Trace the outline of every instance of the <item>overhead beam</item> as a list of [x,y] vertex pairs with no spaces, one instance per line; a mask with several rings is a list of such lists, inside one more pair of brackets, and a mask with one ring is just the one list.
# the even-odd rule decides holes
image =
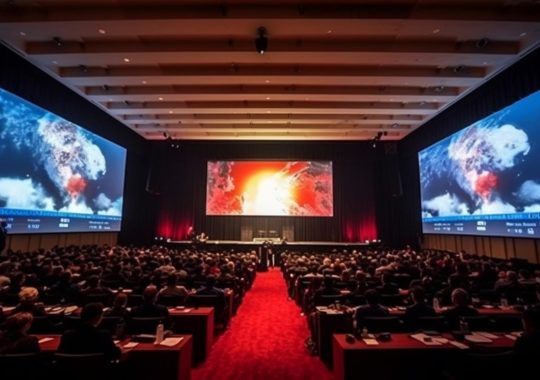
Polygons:
[[260,19],[262,14],[267,19],[300,19],[304,20],[315,19],[401,19],[424,20],[458,20],[506,22],[510,21],[527,22],[537,22],[540,18],[540,7],[535,2],[501,5],[488,2],[484,4],[468,4],[464,2],[437,5],[412,3],[413,4],[334,4],[330,6],[322,4],[306,5],[230,4],[232,5],[164,5],[156,6],[147,4],[111,5],[92,5],[54,6],[28,7],[14,2],[5,2],[0,8],[0,22],[5,23],[52,22],[108,20],[167,20],[176,19],[180,20],[203,19],[223,20],[240,19]]
[[250,65],[232,64],[230,65],[189,65],[131,66],[89,67],[84,65],[76,66],[61,67],[58,72],[61,77],[72,78],[143,77],[147,78],[152,76],[183,77],[204,76],[215,77],[232,76],[230,77],[259,76],[266,78],[276,76],[288,76],[295,77],[299,76],[338,77],[424,77],[447,78],[483,78],[486,74],[486,67],[457,66],[453,67],[414,66],[385,65],[381,66],[337,65],[308,65],[272,64]]
[[452,98],[460,94],[460,87],[437,86],[431,87],[407,86],[341,86],[281,85],[198,85],[146,86],[141,86],[89,86],[84,89],[86,95],[94,97],[124,96],[129,95],[189,95],[193,94],[202,95],[232,95],[236,94],[255,95],[363,95],[386,96],[432,96]]
[[252,132],[260,130],[267,131],[286,131],[295,130],[311,132],[345,131],[354,130],[381,131],[392,131],[409,130],[413,127],[410,125],[397,125],[392,127],[383,125],[330,124],[326,125],[303,125],[284,123],[255,123],[247,125],[245,124],[240,125],[230,124],[226,125],[200,124],[132,124],[134,128],[142,130],[149,130],[162,129],[178,131],[209,131],[236,132],[240,131],[245,132]]
[[110,102],[106,103],[107,108],[111,110],[132,110],[149,109],[156,110],[160,109],[164,110],[185,109],[225,109],[229,110],[234,109],[292,109],[296,108],[303,109],[353,109],[392,110],[422,110],[431,111],[439,109],[439,103],[433,102],[340,102],[330,101],[326,102],[316,101],[217,101],[149,101],[147,102]]
[[[457,41],[450,39],[421,39],[369,38],[330,38],[326,39],[272,39],[268,45],[273,54],[293,52],[297,53],[324,52],[338,53],[342,52],[369,53],[451,54],[512,55],[519,54],[521,44],[517,41],[499,41],[491,40]],[[87,41],[45,41],[27,42],[25,50],[28,55],[80,54],[129,53],[143,54],[166,53],[195,53],[206,52],[231,54],[231,59],[234,59],[234,53],[254,53],[253,39],[146,39],[142,41],[126,40]]]
[[136,114],[118,115],[121,119],[128,122],[159,121],[182,120],[182,121],[223,123],[248,123],[254,120],[270,120],[277,121],[282,120],[298,122],[312,122],[319,121],[324,123],[330,120],[338,120],[342,122],[367,123],[390,124],[397,123],[405,123],[409,124],[422,122],[424,118],[423,115],[411,114],[413,115],[402,114],[398,115],[382,114],[307,114],[285,113],[237,113],[233,114]]

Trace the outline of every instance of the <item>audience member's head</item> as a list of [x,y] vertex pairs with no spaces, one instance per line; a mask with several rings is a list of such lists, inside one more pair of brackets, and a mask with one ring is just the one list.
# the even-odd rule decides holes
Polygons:
[[114,307],[119,308],[124,308],[127,306],[128,298],[127,294],[123,292],[119,292],[116,296],[113,303]]
[[213,288],[216,284],[216,277],[214,275],[210,275],[206,277],[206,287],[209,288]]
[[92,325],[96,327],[100,324],[103,316],[103,304],[99,303],[89,303],[83,307],[80,316],[81,322],[84,324],[88,324]]
[[461,288],[456,288],[458,289],[453,290],[451,294],[452,304],[457,307],[465,307],[469,305],[469,295],[467,291]]
[[33,287],[25,287],[18,294],[20,302],[24,304],[28,304],[33,303],[37,301],[39,296],[39,293],[37,289]]
[[158,288],[154,285],[149,285],[144,289],[143,294],[143,299],[145,303],[149,304],[153,304],[156,302],[156,298],[158,293]]

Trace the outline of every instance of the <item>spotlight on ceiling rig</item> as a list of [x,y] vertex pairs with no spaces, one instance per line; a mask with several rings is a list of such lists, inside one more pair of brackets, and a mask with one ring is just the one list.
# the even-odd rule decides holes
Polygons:
[[267,31],[265,27],[259,27],[257,31],[257,36],[255,39],[255,45],[256,49],[259,54],[264,54],[267,50],[268,44]]

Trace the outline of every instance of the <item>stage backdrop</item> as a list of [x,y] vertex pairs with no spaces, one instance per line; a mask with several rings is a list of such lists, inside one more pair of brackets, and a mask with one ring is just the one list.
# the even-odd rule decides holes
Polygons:
[[[180,149],[171,149],[166,142],[155,142],[153,152],[153,164],[149,179],[149,190],[157,194],[158,204],[156,227],[156,235],[174,240],[185,239],[188,228],[193,225],[198,232],[203,231],[209,235],[211,240],[249,240],[262,232],[288,236],[291,241],[344,241],[355,242],[380,238],[377,231],[376,204],[380,198],[375,196],[375,192],[384,193],[375,182],[376,175],[375,171],[384,160],[377,162],[377,155],[385,156],[382,145],[374,149],[369,142],[342,142],[338,143],[318,142],[182,142]],[[332,161],[333,173],[333,194],[334,200],[333,217],[272,216],[206,216],[207,162],[220,160],[267,160]]]

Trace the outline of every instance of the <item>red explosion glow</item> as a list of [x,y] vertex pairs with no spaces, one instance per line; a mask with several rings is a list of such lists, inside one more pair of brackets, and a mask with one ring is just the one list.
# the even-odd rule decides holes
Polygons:
[[79,194],[84,191],[87,185],[87,184],[86,180],[79,175],[75,175],[71,177],[70,177],[66,185],[66,189],[71,196],[73,197]]
[[497,185],[498,179],[496,175],[490,172],[480,174],[477,179],[475,185],[475,192],[480,195],[483,199],[488,199],[492,191]]

